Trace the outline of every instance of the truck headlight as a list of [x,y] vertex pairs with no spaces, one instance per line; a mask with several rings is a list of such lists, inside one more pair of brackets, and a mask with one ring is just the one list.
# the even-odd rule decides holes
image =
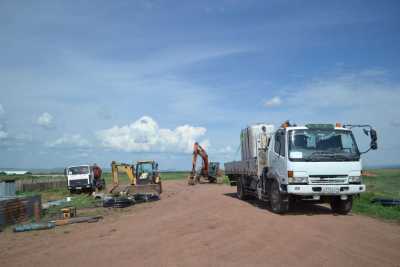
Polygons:
[[361,176],[349,176],[348,181],[350,183],[361,183],[362,179]]
[[308,177],[288,177],[288,182],[291,183],[302,183],[307,184],[308,182]]

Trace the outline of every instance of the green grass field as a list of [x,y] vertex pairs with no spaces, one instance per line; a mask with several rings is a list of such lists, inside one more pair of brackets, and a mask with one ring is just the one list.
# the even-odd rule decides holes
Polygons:
[[378,169],[368,171],[373,176],[364,176],[363,180],[367,187],[367,192],[360,195],[360,198],[356,198],[353,204],[353,212],[392,221],[400,222],[400,207],[385,207],[379,204],[374,204],[370,201],[376,197],[400,199],[400,169]]

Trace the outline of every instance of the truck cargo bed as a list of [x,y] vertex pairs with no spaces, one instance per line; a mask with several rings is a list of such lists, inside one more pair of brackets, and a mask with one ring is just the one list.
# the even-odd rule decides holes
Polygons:
[[224,168],[225,166],[225,174],[229,176],[230,175],[241,175],[252,176],[256,176],[258,171],[257,158],[252,158],[254,159],[250,159],[242,161],[237,161],[229,162],[225,163]]

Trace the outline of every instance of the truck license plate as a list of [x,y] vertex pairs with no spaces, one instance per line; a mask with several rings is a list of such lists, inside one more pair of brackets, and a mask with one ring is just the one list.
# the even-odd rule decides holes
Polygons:
[[340,188],[338,187],[323,187],[322,190],[323,193],[338,193],[340,192]]
[[77,191],[78,190],[82,189],[82,187],[76,187]]

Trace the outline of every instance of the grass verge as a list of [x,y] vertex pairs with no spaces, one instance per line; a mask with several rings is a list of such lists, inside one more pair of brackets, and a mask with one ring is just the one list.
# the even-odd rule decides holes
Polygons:
[[353,212],[355,213],[367,215],[373,217],[400,223],[400,207],[385,207],[380,204],[371,203],[372,200],[377,197],[381,198],[400,199],[400,169],[379,169],[377,170],[370,170],[369,175],[362,178],[367,187],[367,192],[360,195],[360,198],[355,198],[353,205]]

